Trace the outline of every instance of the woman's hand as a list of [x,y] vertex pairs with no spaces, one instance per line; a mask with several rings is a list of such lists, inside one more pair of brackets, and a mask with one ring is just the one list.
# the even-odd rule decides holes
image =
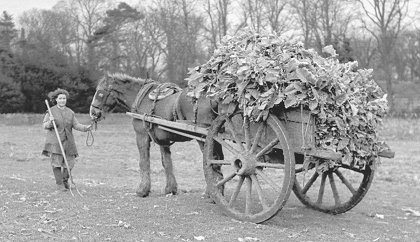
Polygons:
[[54,117],[52,115],[50,116],[49,117],[50,122],[54,121]]
[[92,124],[91,124],[87,126],[87,130],[85,131],[91,131],[93,128]]

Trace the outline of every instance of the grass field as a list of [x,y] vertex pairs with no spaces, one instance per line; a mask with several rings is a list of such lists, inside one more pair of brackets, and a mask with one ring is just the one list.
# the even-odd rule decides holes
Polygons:
[[[0,241],[69,241],[234,241],[420,241],[420,120],[386,119],[380,131],[381,135],[397,154],[393,160],[384,159],[378,168],[372,186],[363,201],[349,212],[336,216],[320,213],[304,207],[292,194],[286,206],[277,216],[260,225],[235,221],[223,215],[216,206],[203,198],[205,183],[202,167],[202,156],[196,142],[176,143],[171,147],[180,194],[175,196],[165,196],[163,192],[165,181],[157,145],[152,145],[152,192],[149,198],[138,198],[134,193],[139,180],[137,151],[130,118],[122,114],[111,114],[102,122],[94,133],[94,145],[86,146],[86,133],[74,132],[80,156],[73,172],[74,180],[84,197],[73,196],[68,192],[56,191],[49,160],[40,155],[44,140],[44,132],[41,128],[42,114],[7,114],[0,117]],[[89,120],[89,116],[78,114],[79,121],[86,124]]]

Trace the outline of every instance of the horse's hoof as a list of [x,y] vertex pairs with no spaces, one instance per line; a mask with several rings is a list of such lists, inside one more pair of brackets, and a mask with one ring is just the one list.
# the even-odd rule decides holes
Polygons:
[[137,190],[136,191],[136,195],[140,197],[146,197],[148,196],[150,192],[150,187],[149,190],[146,186],[146,188],[139,186]]
[[206,192],[202,194],[202,200],[203,198],[206,203],[215,204],[216,202],[211,198],[210,194],[206,191]]
[[165,188],[165,194],[168,194],[177,195],[178,191],[177,193],[177,188],[173,188],[169,189],[170,188]]
[[136,191],[136,195],[140,197],[147,197],[149,194],[149,192]]

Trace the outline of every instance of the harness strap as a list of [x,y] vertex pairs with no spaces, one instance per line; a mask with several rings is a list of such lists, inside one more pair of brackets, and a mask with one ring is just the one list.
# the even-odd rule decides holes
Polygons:
[[[133,103],[132,108],[132,112],[138,113],[138,108],[152,88],[156,86],[157,82],[152,82],[147,84],[138,92],[138,93],[134,102]],[[153,128],[153,124],[144,120],[143,121],[143,125],[149,136],[152,141],[157,144],[161,146],[169,146],[176,142],[170,142],[169,145],[160,143],[156,138],[156,137],[153,131],[152,133]],[[147,116],[151,116],[154,115],[155,108],[156,106],[156,102],[158,101],[158,97],[161,90],[159,87],[157,91],[158,92],[153,101],[153,105],[150,111],[150,113],[146,113],[143,115]]]
[[151,109],[150,111],[150,115],[154,115],[155,110],[156,106],[156,102],[158,101],[158,98],[160,94],[162,89],[161,90],[161,85],[160,85],[155,89],[153,90],[156,90],[156,94],[153,100],[153,104]]
[[135,100],[132,105],[131,110],[136,113],[138,112],[138,108],[139,106],[142,102],[146,95],[156,83],[157,82],[152,82],[147,84],[142,88],[141,88],[137,95]]
[[182,113],[181,110],[180,104],[180,100],[182,92],[179,92],[174,94],[174,95],[178,95],[175,101],[175,103],[173,107],[173,114],[174,120],[185,120],[185,118]]
[[[154,115],[155,110],[156,106],[156,104],[159,99],[158,99],[161,92],[165,87],[165,85],[160,85],[155,89],[156,91],[156,95],[153,101],[153,105],[151,109],[150,114],[151,116]],[[158,142],[157,140],[154,132],[151,132],[153,125],[152,123],[149,123],[149,129],[147,129],[149,135],[153,141],[157,144],[161,146],[164,146],[164,144]],[[175,143],[175,141],[171,141],[167,146],[169,147],[170,146]]]

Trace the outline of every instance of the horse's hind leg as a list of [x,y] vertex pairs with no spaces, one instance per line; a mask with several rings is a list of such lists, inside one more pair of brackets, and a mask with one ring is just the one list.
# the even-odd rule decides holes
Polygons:
[[136,132],[136,141],[139,152],[140,158],[139,164],[140,172],[140,182],[138,187],[136,191],[136,194],[141,197],[145,197],[149,195],[151,189],[150,168],[150,138],[148,134],[144,133]]
[[164,168],[166,177],[166,181],[165,194],[173,194],[173,195],[177,194],[177,184],[176,179],[173,172],[173,163],[171,158],[171,154],[170,147],[168,146],[160,146],[161,158],[162,164]]

